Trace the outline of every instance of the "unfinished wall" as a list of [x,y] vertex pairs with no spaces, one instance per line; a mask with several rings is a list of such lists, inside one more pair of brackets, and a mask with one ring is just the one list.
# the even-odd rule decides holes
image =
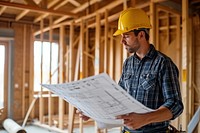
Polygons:
[[[194,81],[192,82],[194,89],[194,110],[195,112],[200,105],[200,81],[199,83],[200,79],[200,51],[199,53],[200,49],[200,19],[199,15],[195,15],[197,16],[194,16],[192,22],[193,20],[193,33],[194,37],[193,35],[194,50],[193,54],[194,60]],[[197,126],[195,133],[199,133],[197,132],[200,131],[200,124],[198,124],[198,128]]]
[[13,64],[14,71],[12,73],[14,77],[14,84],[12,85],[13,95],[13,105],[12,110],[10,110],[14,120],[23,120],[25,114],[29,106],[29,85],[30,61],[30,45],[32,45],[31,41],[32,35],[32,30],[31,32],[32,27],[31,25],[12,23],[5,23],[1,22],[1,28],[4,28],[4,30],[9,29],[7,30],[13,29],[14,31],[14,44],[12,44],[14,49],[13,50],[14,54],[13,52],[14,57]]

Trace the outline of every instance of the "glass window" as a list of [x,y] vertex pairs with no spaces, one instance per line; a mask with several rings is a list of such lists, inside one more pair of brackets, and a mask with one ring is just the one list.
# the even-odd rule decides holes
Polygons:
[[[58,66],[58,44],[56,43],[44,42],[43,43],[39,41],[35,41],[34,44],[34,91],[40,91],[41,87],[40,84],[43,83],[50,83],[49,81],[50,77],[50,73],[53,74],[51,78],[51,83],[58,83],[58,71],[56,71],[56,70]],[[43,61],[41,61],[41,56],[43,56]],[[51,71],[50,68],[50,61],[51,63]],[[41,62],[42,64],[42,72],[41,69]],[[41,71],[42,73],[42,81],[41,78]],[[46,90],[45,88],[44,91]],[[43,45],[43,49],[42,47]]]
[[4,107],[4,72],[5,58],[5,46],[1,45],[0,46],[0,54],[1,52],[0,61],[0,109]]

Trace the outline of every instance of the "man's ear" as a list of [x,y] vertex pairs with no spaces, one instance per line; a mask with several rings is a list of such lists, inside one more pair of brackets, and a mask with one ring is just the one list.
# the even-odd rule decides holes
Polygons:
[[145,38],[145,32],[144,31],[140,31],[138,35],[140,39]]

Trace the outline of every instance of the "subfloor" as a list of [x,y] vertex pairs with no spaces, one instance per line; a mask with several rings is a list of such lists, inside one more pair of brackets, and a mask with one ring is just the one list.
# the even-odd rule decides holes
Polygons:
[[[68,132],[67,130],[61,131],[56,131],[56,130],[52,128],[53,129],[48,129],[44,128],[34,125],[27,125],[25,128],[26,132],[29,133],[68,133]],[[95,133],[95,128],[93,127],[86,127],[85,129],[84,127],[83,133]],[[120,133],[120,129],[118,128],[112,128],[114,129],[110,129],[109,128],[108,133]],[[79,133],[79,129],[75,128],[77,129],[74,129],[73,133]],[[0,133],[8,133],[8,132],[4,130],[0,130]]]

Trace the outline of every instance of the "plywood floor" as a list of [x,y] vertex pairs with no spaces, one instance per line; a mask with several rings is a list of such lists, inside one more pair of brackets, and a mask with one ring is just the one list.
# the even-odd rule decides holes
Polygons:
[[[25,127],[25,129],[27,132],[28,133],[68,133],[67,130],[65,131],[60,132],[53,130],[46,129],[38,126],[33,125],[29,125]],[[84,133],[94,133],[95,131],[94,127],[86,127],[88,128],[84,128]],[[110,129],[109,128],[108,133],[120,133],[120,132],[119,128],[112,128],[114,129]],[[79,133],[79,129],[75,129],[73,133]],[[0,133],[8,133],[8,132],[4,130],[0,130]]]

